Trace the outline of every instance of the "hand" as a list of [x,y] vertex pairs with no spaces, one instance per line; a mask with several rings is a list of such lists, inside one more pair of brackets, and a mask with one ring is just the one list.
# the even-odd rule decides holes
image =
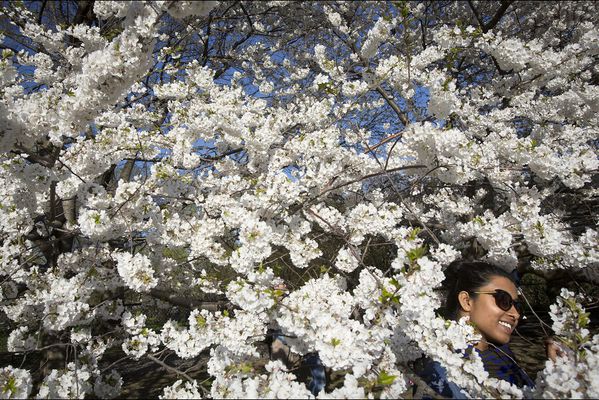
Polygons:
[[550,337],[545,339],[546,353],[547,357],[556,363],[557,357],[561,357],[566,356],[566,351],[563,349],[561,344],[554,338]]

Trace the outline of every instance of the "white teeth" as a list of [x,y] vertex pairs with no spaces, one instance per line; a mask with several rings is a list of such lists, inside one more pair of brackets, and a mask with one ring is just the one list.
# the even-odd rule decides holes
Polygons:
[[513,327],[508,323],[503,321],[499,321],[499,325],[500,324],[507,327],[507,328],[511,329]]

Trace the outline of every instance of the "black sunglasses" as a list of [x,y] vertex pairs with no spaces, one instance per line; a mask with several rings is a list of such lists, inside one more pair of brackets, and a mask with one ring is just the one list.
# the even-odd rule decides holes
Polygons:
[[495,300],[497,306],[504,311],[509,311],[513,305],[520,316],[523,316],[524,307],[523,303],[517,300],[512,299],[511,295],[507,292],[501,289],[497,289],[494,291],[477,291],[471,292],[477,294],[489,294],[493,296]]

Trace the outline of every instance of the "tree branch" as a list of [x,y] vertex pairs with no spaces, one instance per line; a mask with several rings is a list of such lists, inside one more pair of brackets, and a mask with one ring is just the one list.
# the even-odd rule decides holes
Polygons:
[[[485,25],[482,18],[474,6],[471,0],[468,0],[468,3],[483,33],[487,33],[487,32],[495,27],[505,13],[507,9],[513,1],[510,0],[506,1],[502,1],[502,4],[490,21]],[[500,75],[506,75],[511,71],[504,71],[499,65],[497,61],[494,56],[489,54],[494,65]]]
[[506,11],[513,2],[512,0],[504,0],[501,5],[499,9],[497,10],[495,14],[489,22],[483,26],[483,32],[485,33],[494,28],[501,19],[505,13]]
[[468,0],[468,3],[479,25],[484,33],[486,33],[497,25],[509,7],[513,2],[513,0],[502,0],[501,5],[489,22],[485,24],[481,16],[478,11],[474,6],[472,0]]
[[426,168],[426,165],[409,165],[386,170],[382,170],[382,171],[366,175],[361,177],[335,186],[327,189],[323,191],[309,201],[312,201],[328,192],[332,191],[351,184],[356,183],[369,178],[403,170],[413,169],[417,169]]
[[158,364],[168,371],[173,372],[179,376],[180,375],[182,376],[190,382],[194,381],[191,377],[184,372],[177,369],[177,368],[170,366],[164,362],[157,358],[149,354],[145,355],[151,360]]
[[390,98],[388,94],[379,86],[377,86],[376,91],[382,96],[397,115],[400,120],[404,126],[408,125],[409,121],[407,117],[394,100]]
[[38,17],[37,23],[41,25],[42,21],[43,14],[45,7],[47,3],[47,0],[44,0],[41,5]]
[[204,302],[190,297],[181,297],[170,291],[155,288],[150,290],[149,294],[153,297],[171,304],[188,308],[196,308],[203,309],[214,312],[224,309],[228,303],[227,301]]

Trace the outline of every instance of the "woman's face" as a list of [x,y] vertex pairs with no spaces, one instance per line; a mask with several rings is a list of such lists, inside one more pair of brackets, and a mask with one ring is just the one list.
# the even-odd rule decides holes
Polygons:
[[[497,306],[494,296],[490,294],[481,293],[465,296],[466,303],[463,302],[464,297],[459,299],[462,307],[470,317],[470,321],[474,323],[484,339],[476,347],[480,349],[488,348],[487,342],[503,345],[510,341],[511,335],[518,323],[520,316],[513,305],[507,312]],[[476,292],[493,292],[498,288],[510,294],[512,299],[516,300],[518,296],[517,288],[510,279],[500,276],[495,276],[486,285],[479,288]],[[461,292],[462,295],[467,292]]]

